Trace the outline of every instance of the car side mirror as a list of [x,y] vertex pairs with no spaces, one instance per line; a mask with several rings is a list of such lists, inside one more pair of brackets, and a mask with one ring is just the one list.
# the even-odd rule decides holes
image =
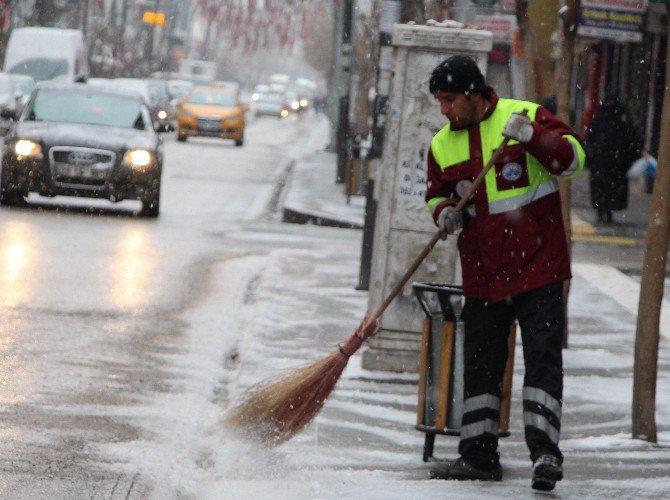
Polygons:
[[241,106],[242,111],[246,113],[247,112],[249,111],[250,107],[250,105],[246,103],[243,103]]
[[14,120],[17,118],[17,111],[13,109],[4,108],[0,110],[0,117],[7,119]]

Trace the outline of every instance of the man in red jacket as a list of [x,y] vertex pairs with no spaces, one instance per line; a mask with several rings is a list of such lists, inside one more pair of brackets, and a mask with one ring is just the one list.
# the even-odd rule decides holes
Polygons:
[[[462,317],[465,326],[464,373],[465,397],[458,459],[448,466],[431,470],[432,477],[446,479],[502,480],[502,472],[497,451],[500,398],[510,324],[516,317],[521,328],[525,365],[523,396],[525,434],[533,467],[532,488],[551,491],[563,475],[559,442],[563,381],[562,361],[563,309],[563,282],[571,277],[569,257],[556,177],[575,176],[584,166],[584,150],[571,129],[538,104],[498,97],[493,89],[487,86],[473,58],[457,55],[446,59],[432,71],[429,90],[436,98],[449,122],[432,140],[428,157],[428,185],[426,200],[430,211],[444,238],[462,229],[458,238],[465,302]],[[511,140],[462,213],[453,208],[469,190],[473,180],[483,169],[504,137]]]

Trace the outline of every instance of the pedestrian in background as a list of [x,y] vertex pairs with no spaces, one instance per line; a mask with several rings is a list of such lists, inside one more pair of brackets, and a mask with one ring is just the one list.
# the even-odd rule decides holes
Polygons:
[[616,96],[609,95],[603,102],[587,132],[585,143],[587,158],[587,167],[590,171],[590,192],[592,205],[596,210],[598,221],[606,223],[612,222],[613,218],[612,212],[626,209],[628,204],[629,182],[627,173],[634,161],[640,157],[642,146],[642,140],[634,126],[629,112]]
[[[516,318],[521,328],[525,365],[523,396],[525,435],[533,465],[532,488],[550,491],[563,476],[559,439],[563,388],[562,341],[564,320],[563,281],[571,277],[570,264],[562,218],[557,176],[570,177],[583,169],[584,151],[571,129],[538,104],[501,98],[488,86],[474,60],[465,56],[455,55],[446,59],[432,71],[428,89],[439,101],[441,112],[450,122],[433,137],[428,155],[428,185],[426,200],[430,211],[444,238],[462,229],[458,238],[465,302],[462,317],[465,328],[464,359],[464,409],[458,450],[461,457],[449,465],[434,468],[430,473],[433,478],[463,480],[502,480],[502,472],[497,451],[502,380],[508,353],[507,341],[512,321]],[[453,208],[468,191],[474,178],[482,171],[504,136],[511,139],[499,160],[489,172],[462,214]],[[528,109],[527,117],[519,112]]]

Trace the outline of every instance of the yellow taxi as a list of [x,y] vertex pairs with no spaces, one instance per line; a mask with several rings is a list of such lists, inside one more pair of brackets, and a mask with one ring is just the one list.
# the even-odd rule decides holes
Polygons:
[[199,136],[206,137],[215,137],[234,140],[236,146],[242,146],[244,142],[245,113],[248,109],[248,105],[241,103],[238,92],[234,89],[221,86],[197,86],[192,88],[184,98],[179,106],[177,117],[177,139],[183,142],[189,137]]

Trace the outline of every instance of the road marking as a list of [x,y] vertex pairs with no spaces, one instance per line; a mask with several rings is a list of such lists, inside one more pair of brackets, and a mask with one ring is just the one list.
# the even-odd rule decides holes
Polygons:
[[[621,272],[612,266],[586,263],[572,263],[573,273],[584,279],[601,292],[617,302],[637,318],[640,292],[640,283],[634,279]],[[670,301],[663,299],[661,309],[660,328],[660,335],[670,340]]]
[[636,246],[641,245],[643,241],[634,238],[614,236],[596,235],[582,235],[573,233],[572,240],[581,242],[594,243],[610,244],[624,246]]
[[596,235],[596,229],[589,223],[584,220],[578,215],[573,211],[571,213],[571,227],[573,235],[587,236]]

